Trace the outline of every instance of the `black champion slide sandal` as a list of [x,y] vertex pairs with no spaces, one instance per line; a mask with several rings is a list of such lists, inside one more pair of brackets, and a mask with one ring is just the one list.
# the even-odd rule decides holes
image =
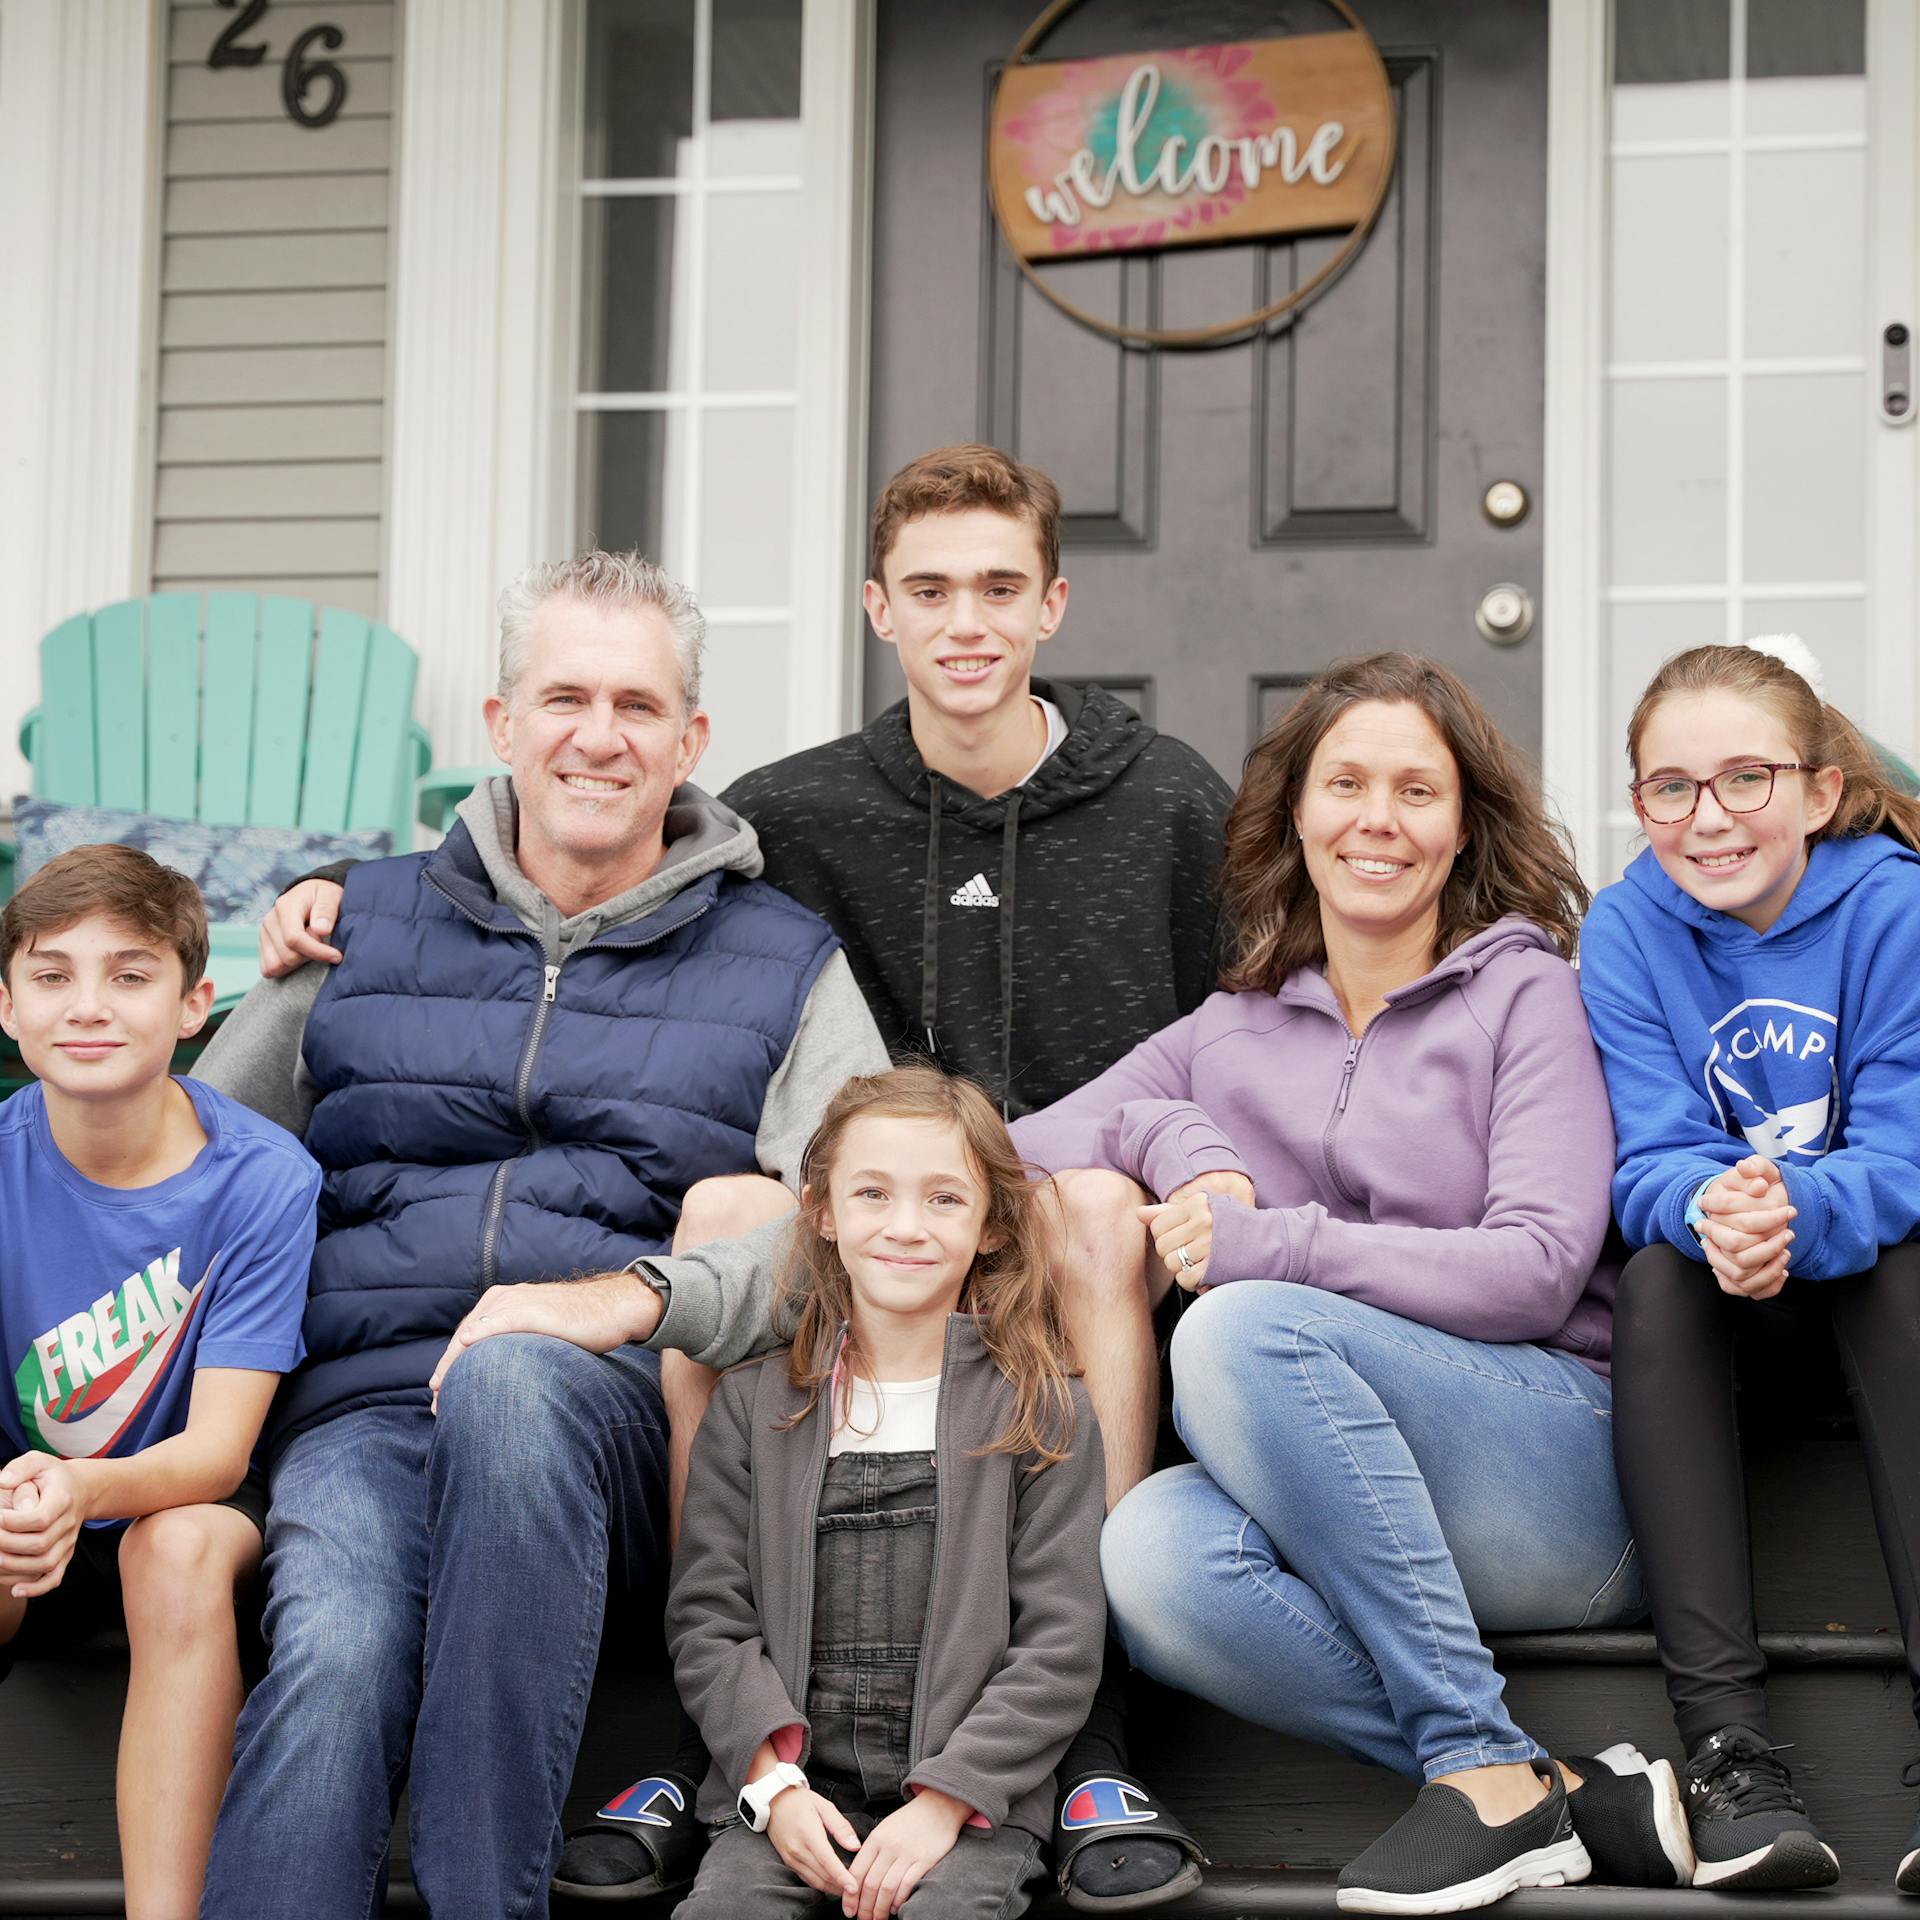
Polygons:
[[[1162,1807],[1138,1780],[1124,1772],[1082,1774],[1061,1782],[1055,1813],[1054,1857],[1059,1887],[1069,1906],[1080,1912],[1103,1914],[1143,1912],[1194,1892],[1201,1884],[1206,1855],[1178,1818]],[[1144,1839],[1169,1844],[1185,1857],[1172,1877],[1155,1886],[1100,1896],[1076,1885],[1074,1866],[1091,1849],[1104,1850],[1114,1866],[1123,1866],[1128,1847]]]

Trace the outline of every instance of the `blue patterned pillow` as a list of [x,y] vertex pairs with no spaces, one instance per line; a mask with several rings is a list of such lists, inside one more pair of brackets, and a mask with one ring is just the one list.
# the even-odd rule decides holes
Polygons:
[[312,869],[336,860],[383,857],[393,850],[387,829],[326,833],[295,827],[224,826],[95,806],[67,805],[22,795],[14,801],[18,883],[24,883],[43,863],[76,846],[109,842],[139,847],[160,863],[192,877],[202,893],[210,922],[258,920],[281,892]]

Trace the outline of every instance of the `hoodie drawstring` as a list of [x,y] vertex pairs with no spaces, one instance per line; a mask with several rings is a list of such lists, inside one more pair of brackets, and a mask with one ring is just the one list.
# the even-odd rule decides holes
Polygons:
[[941,807],[941,776],[928,771],[929,821],[923,903],[923,935],[921,1016],[929,1057],[937,1058],[938,965],[940,890],[939,863]]
[[1022,792],[1016,788],[1007,793],[1003,828],[999,916],[999,954],[1001,982],[1001,1106],[1003,1118],[1010,1118],[1011,1057],[1014,993],[1015,890],[1017,838]]

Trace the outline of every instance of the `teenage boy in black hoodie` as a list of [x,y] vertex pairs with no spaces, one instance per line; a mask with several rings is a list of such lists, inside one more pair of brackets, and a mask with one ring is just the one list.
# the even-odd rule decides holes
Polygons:
[[[1069,585],[1059,571],[1060,495],[1048,476],[989,447],[964,443],[925,454],[892,477],[874,507],[864,603],[875,634],[899,653],[908,695],[860,731],[741,776],[719,797],[758,832],[766,880],[821,915],[839,936],[882,1034],[896,1054],[923,1054],[987,1087],[1010,1118],[1052,1104],[1202,1001],[1216,982],[1216,881],[1231,789],[1191,746],[1158,733],[1112,693],[1032,678],[1035,651],[1062,623]],[[1071,1904],[1092,1911],[1174,1897],[1197,1885],[1197,1847],[1127,1771],[1116,1651],[1087,1729],[1062,1761],[1055,1847]],[[1156,1415],[1157,1362],[1140,1315],[1113,1315],[1096,1291],[1068,1296],[1068,1317],[1106,1441],[1110,1505],[1149,1470]],[[793,1205],[777,1182],[743,1174],[691,1190],[675,1250],[754,1229]],[[271,975],[334,952],[324,944],[339,896],[320,885],[287,894],[262,929],[262,968]],[[671,1354],[661,1374],[672,1423],[675,1514],[693,1436],[716,1376]],[[1095,1170],[1060,1176],[1068,1234],[1093,1238],[1132,1218],[1095,1191],[1118,1177]],[[586,1885],[605,1898],[618,1862],[591,1831],[571,1839],[556,1885]],[[1138,1244],[1070,1263],[1093,1274],[1138,1272]],[[631,1821],[607,1833],[645,1874]],[[635,1895],[661,1884],[648,1872]]]

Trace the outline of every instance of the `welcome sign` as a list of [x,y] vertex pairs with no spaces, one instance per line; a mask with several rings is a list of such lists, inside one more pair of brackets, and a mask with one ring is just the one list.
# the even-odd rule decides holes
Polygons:
[[1379,207],[1393,158],[1393,104],[1377,49],[1363,31],[1354,30],[1066,61],[1015,63],[1005,70],[996,93],[989,152],[995,210],[1016,257],[1030,261],[1364,227]]

